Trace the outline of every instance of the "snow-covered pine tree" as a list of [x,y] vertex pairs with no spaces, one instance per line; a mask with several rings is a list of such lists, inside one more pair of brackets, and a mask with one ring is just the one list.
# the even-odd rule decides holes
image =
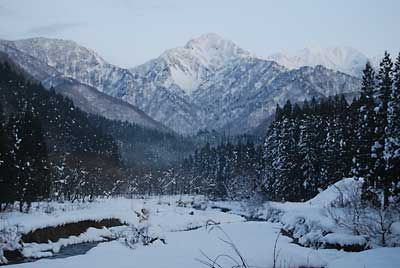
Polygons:
[[276,168],[277,160],[279,156],[278,146],[281,129],[281,123],[278,119],[278,115],[275,120],[271,125],[267,133],[266,138],[263,149],[264,151],[263,156],[264,160],[264,164],[263,171],[261,177],[261,182],[258,184],[261,192],[268,198],[266,199],[273,200],[279,196],[279,192],[276,192],[274,186],[276,184],[277,176]]
[[27,210],[29,210],[31,203],[48,197],[50,189],[50,178],[49,169],[47,166],[47,148],[43,136],[41,125],[39,118],[35,115],[32,107],[27,107],[24,111],[19,112],[14,118],[10,120],[13,139],[12,144],[13,159],[15,163],[15,167],[13,171],[15,178],[17,193],[17,200],[19,201],[20,211],[23,211],[23,206],[25,202],[28,206]]
[[361,96],[357,102],[358,106],[356,127],[355,132],[355,145],[356,151],[352,161],[352,174],[357,177],[363,177],[367,179],[371,176],[372,161],[371,156],[371,145],[373,144],[374,136],[374,132],[376,127],[374,107],[375,107],[374,98],[374,89],[376,84],[375,77],[375,73],[369,61],[367,62],[363,72],[361,91]]
[[307,101],[303,105],[304,116],[300,123],[299,151],[301,162],[300,168],[303,182],[302,182],[304,190],[304,198],[308,198],[313,196],[318,193],[318,185],[319,163],[318,146],[316,122],[316,117],[311,113],[309,105]]
[[372,188],[382,190],[382,192],[376,194],[383,194],[383,206],[387,207],[389,203],[389,190],[390,184],[386,172],[386,164],[384,152],[386,137],[386,130],[388,119],[388,110],[390,98],[392,90],[393,78],[393,64],[389,53],[386,51],[384,57],[381,62],[378,77],[378,84],[375,93],[375,113],[377,125],[375,129],[375,136],[371,151],[374,162],[373,171],[373,177]]
[[320,165],[321,165],[319,177],[319,188],[323,189],[329,186],[335,178],[334,175],[337,169],[338,154],[340,149],[339,146],[339,134],[337,122],[334,115],[335,107],[334,101],[331,97],[325,100],[321,100],[318,106],[317,114],[319,115],[319,126],[318,131],[319,136],[318,141],[319,139],[321,143],[320,148]]
[[336,95],[332,98],[328,98],[327,113],[323,118],[329,123],[328,132],[326,140],[325,148],[327,148],[327,161],[325,161],[325,166],[327,171],[327,176],[324,180],[322,188],[325,188],[339,179],[347,176],[348,166],[351,160],[345,159],[349,156],[348,152],[348,138],[346,135],[346,124],[347,120],[348,104],[343,96]]
[[13,164],[10,157],[9,138],[7,134],[5,118],[4,119],[2,106],[0,103],[0,212],[4,210],[7,206],[15,200],[15,184],[11,174],[11,168]]
[[397,201],[400,201],[399,195],[400,193],[400,52],[395,63],[393,74],[393,85],[391,89],[390,100],[388,103],[387,118],[387,126],[385,130],[386,138],[385,136],[384,158],[386,162],[386,183],[389,191],[389,195],[397,197]]
[[299,169],[298,140],[298,124],[297,124],[291,103],[288,101],[283,108],[283,115],[281,125],[281,129],[278,141],[277,157],[273,162],[273,167],[276,172],[276,176],[273,187],[276,194],[278,194],[286,200],[294,201],[301,198],[302,186],[299,175]]

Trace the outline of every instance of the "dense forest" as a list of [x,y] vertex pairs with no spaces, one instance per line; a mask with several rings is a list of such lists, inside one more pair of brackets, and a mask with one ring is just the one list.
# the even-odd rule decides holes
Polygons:
[[63,200],[90,199],[99,196],[130,194],[204,194],[217,199],[244,199],[256,196],[269,200],[286,201],[299,201],[308,199],[342,178],[352,176],[365,178],[364,195],[369,201],[386,206],[398,201],[400,185],[400,140],[400,55],[394,65],[387,52],[376,75],[369,62],[364,70],[360,97],[348,103],[344,96],[335,96],[292,104],[288,101],[283,107],[277,105],[275,119],[264,133],[263,142],[253,136],[229,137],[213,132],[204,131],[193,137],[180,136],[172,132],[160,132],[124,122],[118,122],[85,113],[75,107],[71,100],[50,90],[46,90],[39,84],[26,79],[22,72],[12,64],[4,63],[0,65],[0,158],[0,202],[2,209],[15,201],[19,201],[21,211],[35,201],[53,199]]
[[[63,198],[71,200],[81,195],[89,195],[102,194],[110,190],[115,181],[114,171],[122,166],[117,144],[113,138],[92,125],[86,114],[74,107],[72,101],[51,91],[47,91],[39,84],[26,80],[21,72],[13,65],[5,63],[0,65],[0,94],[1,128],[0,132],[1,144],[0,153],[1,157],[0,202],[6,205],[15,200],[20,202],[21,210],[24,203],[30,206],[31,202],[51,198]],[[97,178],[101,176],[109,178],[100,183]]]
[[[8,61],[0,64],[0,175],[0,211],[16,201],[20,202],[20,210],[28,210],[32,202],[46,200],[90,200],[97,196],[104,196],[128,194],[151,194],[163,192],[163,182],[167,182],[174,166],[180,165],[184,158],[194,152],[194,148],[209,142],[216,144],[225,138],[215,131],[203,131],[192,137],[186,137],[170,132],[160,131],[125,122],[113,121],[99,116],[88,114],[75,107],[71,100],[51,90],[47,90],[38,83],[32,80],[17,66]],[[172,186],[176,183],[167,183]],[[181,188],[179,192],[186,191]]]
[[277,106],[275,119],[267,131],[264,145],[260,148],[251,143],[239,143],[235,145],[229,142],[213,147],[207,145],[186,160],[179,171],[182,183],[191,191],[209,194],[215,198],[223,198],[242,199],[257,193],[267,200],[288,201],[302,201],[313,197],[321,190],[345,177],[365,177],[364,192],[365,198],[377,204],[382,200],[382,205],[386,206],[399,201],[400,183],[400,55],[394,65],[386,52],[376,75],[369,62],[365,67],[360,97],[349,104],[343,96],[335,96],[318,100],[314,99],[300,104],[293,104],[288,101],[283,107]]

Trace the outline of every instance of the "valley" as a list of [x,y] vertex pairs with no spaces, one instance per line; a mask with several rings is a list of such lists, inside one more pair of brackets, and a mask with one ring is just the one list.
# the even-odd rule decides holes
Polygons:
[[250,1],[115,0],[55,1],[12,0],[0,2],[0,266],[14,268],[109,268],[188,268],[398,268],[400,261],[400,61],[397,11],[400,7],[396,1]]

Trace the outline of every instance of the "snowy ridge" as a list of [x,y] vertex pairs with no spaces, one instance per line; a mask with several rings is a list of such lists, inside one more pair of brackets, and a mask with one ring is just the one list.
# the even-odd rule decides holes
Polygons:
[[[101,115],[108,119],[125,121],[144,126],[165,131],[171,131],[160,123],[156,121],[134,106],[112,97],[83,82],[80,82],[73,78],[75,72],[88,66],[79,67],[75,65],[70,66],[66,69],[60,66],[66,66],[64,62],[69,57],[82,57],[95,63],[95,65],[107,65],[97,54],[91,55],[92,51],[81,49],[73,49],[76,45],[73,41],[56,40],[50,41],[44,38],[28,39],[14,42],[10,41],[0,40],[0,51],[6,54],[11,61],[19,66],[27,73],[30,78],[41,82],[43,86],[49,89],[53,87],[56,91],[71,98],[76,106],[82,110],[89,113]],[[55,45],[56,49],[50,53],[46,52]],[[63,51],[71,48],[69,52],[64,55]],[[48,62],[52,62],[53,66],[49,66]],[[89,71],[96,74],[96,70]],[[81,80],[92,83],[86,79]],[[26,52],[19,49],[27,50]]]
[[276,53],[268,56],[267,59],[275,61],[289,69],[295,69],[304,66],[313,66],[322,65],[328,68],[346,73],[357,77],[361,77],[362,71],[367,61],[369,60],[367,56],[355,49],[350,47],[336,47],[330,48],[308,47],[310,48],[305,48],[295,53],[290,54],[280,53]]
[[[88,85],[106,94],[137,107],[152,118],[179,133],[192,134],[204,129],[215,130],[231,134],[240,134],[255,131],[272,116],[277,103],[282,104],[288,99],[295,102],[314,97],[319,98],[343,93],[358,94],[360,79],[318,65],[314,67],[301,67],[297,69],[289,69],[278,63],[255,56],[241,48],[234,43],[215,34],[210,33],[191,39],[184,46],[167,50],[157,58],[129,70],[109,64],[94,52],[71,41],[41,38],[0,42],[22,51],[47,66],[58,76],[71,78],[82,84]],[[352,60],[351,53],[344,54],[338,50],[334,54],[338,58]],[[111,113],[113,118],[118,117],[119,109],[101,109],[104,114]],[[45,84],[54,84],[58,79],[52,79]],[[310,51],[307,57],[313,59]],[[87,110],[96,110],[95,106]]]
[[208,33],[196,38],[190,40],[184,47],[185,49],[189,50],[199,59],[202,64],[210,69],[217,69],[229,63],[229,61],[239,58],[250,57],[251,54],[238,46],[230,40],[224,39],[218,35],[214,33]]
[[283,105],[288,100],[294,102],[301,102],[306,99],[326,97],[337,94],[354,92],[359,84],[359,80],[346,74],[333,71],[322,66],[312,67],[304,67],[293,70],[288,70],[284,67],[272,61],[268,61],[255,58],[247,58],[238,60],[216,72],[209,80],[201,85],[193,94],[194,102],[198,105],[204,107],[210,114],[206,124],[215,128],[231,134],[239,134],[256,128],[273,115],[277,104]]
[[[197,88],[199,84],[205,81],[206,77],[216,70],[226,65],[233,60],[239,58],[249,57],[251,54],[239,47],[231,41],[222,38],[216,34],[212,33],[208,33],[192,39],[183,47],[175,48],[167,50],[158,58],[142,65],[131,69],[132,74],[138,73],[144,76],[157,76],[152,82],[160,83],[160,86],[170,87],[174,84],[182,89],[185,93],[189,95]],[[158,76],[160,72],[154,71],[158,69],[156,65],[161,65],[163,69],[167,72],[169,76],[165,77]]]
[[[135,76],[143,77],[141,86],[147,93],[149,88],[153,89],[153,94],[156,89],[163,88],[184,101],[188,108],[182,116],[186,117],[186,123],[195,120],[196,124],[191,126],[187,124],[183,126],[172,122],[171,128],[181,132],[183,127],[189,132],[195,132],[202,128],[214,129],[231,134],[238,134],[252,131],[272,116],[277,103],[282,104],[288,99],[294,102],[302,101],[314,97],[324,97],[344,93],[353,93],[358,90],[360,81],[356,78],[319,66],[290,70],[272,61],[259,58],[242,49],[229,40],[225,40],[215,34],[206,34],[189,41],[184,47],[167,50],[158,58],[130,70]],[[162,110],[176,110],[176,107],[166,107],[165,103],[155,102],[152,97],[151,105],[157,105]],[[124,94],[127,101],[131,98]],[[158,118],[153,112],[149,114]],[[195,112],[187,112],[194,108]],[[145,104],[150,100],[143,100]]]

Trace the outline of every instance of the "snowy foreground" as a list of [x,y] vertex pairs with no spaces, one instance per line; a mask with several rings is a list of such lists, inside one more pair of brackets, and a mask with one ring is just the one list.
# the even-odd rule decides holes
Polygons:
[[[306,203],[272,203],[254,208],[250,204],[234,202],[207,202],[204,198],[184,196],[174,197],[169,196],[146,199],[111,199],[82,204],[43,204],[29,214],[14,213],[2,213],[0,220],[0,229],[17,230],[17,233],[25,233],[36,229],[89,219],[98,220],[108,218],[116,218],[132,226],[140,226],[139,219],[135,212],[145,208],[151,212],[147,223],[154,235],[165,238],[166,245],[159,240],[147,246],[137,244],[132,248],[127,246],[121,238],[111,241],[101,243],[84,254],[61,259],[41,259],[33,262],[11,265],[6,267],[30,267],[35,268],[62,267],[94,267],[98,268],[107,267],[120,268],[127,267],[166,268],[207,267],[198,260],[207,260],[203,254],[213,259],[221,254],[227,254],[238,259],[232,248],[220,239],[228,239],[219,228],[210,229],[205,226],[209,220],[216,222],[234,243],[250,267],[273,267],[274,259],[277,267],[353,267],[367,268],[376,267],[400,267],[400,248],[375,248],[357,253],[340,251],[335,249],[317,249],[306,247],[293,243],[293,239],[279,234],[281,227],[293,227],[294,235],[300,238],[298,243],[303,244],[313,240],[331,240],[340,244],[350,242],[363,242],[364,237],[355,237],[334,226],[331,221],[324,213],[326,206],[338,197],[331,187]],[[71,244],[92,241],[105,241],[104,237],[113,237],[127,227],[114,227],[107,229],[97,229],[91,228],[80,236],[61,239],[57,242],[42,244],[32,243],[24,247],[24,255],[34,257],[47,257],[57,252],[64,246]],[[272,219],[276,222],[256,221],[247,221],[237,214],[256,217],[260,219],[267,218]],[[236,264],[227,258],[221,258],[219,262],[224,267],[231,267]],[[225,213],[216,207],[230,208],[230,212]],[[12,243],[5,244],[1,247],[13,247]],[[350,184],[348,179],[340,184]],[[270,215],[279,210],[279,215]],[[299,219],[302,219],[302,225],[298,225]],[[274,243],[278,237],[276,248]]]
[[[210,233],[205,228],[184,232],[171,232],[166,234],[167,244],[157,243],[144,247],[139,247],[133,250],[116,241],[103,243],[91,250],[86,254],[63,259],[43,259],[36,262],[7,266],[8,267],[35,267],[39,268],[56,267],[60,268],[75,267],[97,267],[130,268],[135,267],[160,268],[183,267],[200,268],[205,266],[195,259],[203,258],[200,250],[204,251],[209,257],[215,257],[219,254],[226,253],[234,255],[227,245],[219,240],[218,237],[224,237],[216,230]],[[354,268],[359,267],[397,267],[400,262],[400,248],[392,248],[371,250],[359,253],[347,253],[334,250],[315,250],[306,248],[290,243],[290,239],[286,237],[280,237],[277,246],[279,251],[278,262],[279,267],[337,267],[343,268],[350,267]],[[280,227],[279,224],[260,222],[247,222],[243,223],[222,224],[223,228],[232,238],[250,266],[265,267],[272,267],[274,242]],[[232,262],[223,261],[222,263],[232,264]]]

